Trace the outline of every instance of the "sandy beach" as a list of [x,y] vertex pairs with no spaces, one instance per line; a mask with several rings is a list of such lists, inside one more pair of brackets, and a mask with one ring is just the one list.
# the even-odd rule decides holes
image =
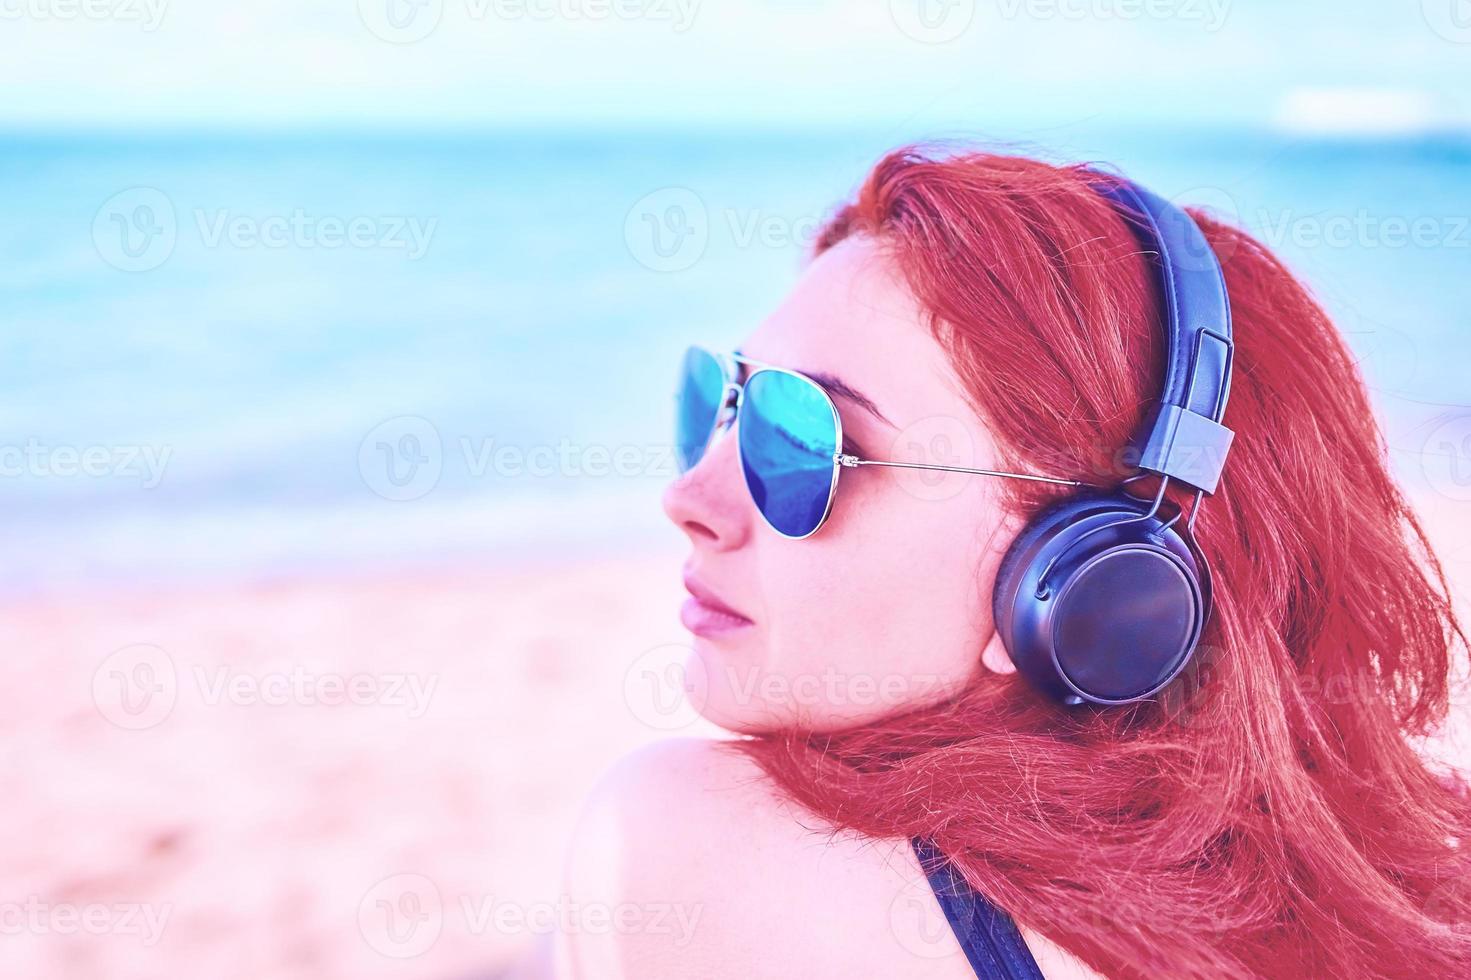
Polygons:
[[[645,689],[686,638],[677,621],[682,553],[667,542],[642,554],[501,568],[471,563],[414,570],[388,568],[148,589],[119,586],[9,601],[0,611],[8,663],[4,782],[20,798],[4,809],[0,877],[8,885],[0,974],[13,977],[107,977],[113,980],[183,974],[216,978],[451,978],[485,974],[526,948],[551,922],[561,852],[581,800],[600,770],[641,743],[673,734],[709,734],[712,730]],[[1471,536],[1460,502],[1432,496],[1421,506],[1462,596],[1471,577]]]
[[[630,667],[645,651],[680,641],[678,554],[505,570],[456,568],[183,588],[164,594],[118,589],[7,605],[0,613],[9,659],[5,780],[22,798],[5,810],[0,873],[11,905],[0,950],[0,974],[13,977],[450,977],[503,962],[545,929],[533,919],[554,898],[561,852],[580,800],[603,767],[641,743],[692,724],[630,710],[622,693]],[[378,902],[412,904],[400,894],[426,882],[439,893],[441,930],[406,945],[380,916]]]

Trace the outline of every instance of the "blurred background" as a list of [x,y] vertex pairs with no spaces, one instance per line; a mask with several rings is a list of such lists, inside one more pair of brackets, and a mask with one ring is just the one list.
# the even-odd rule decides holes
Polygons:
[[[0,811],[0,974],[18,977],[445,977],[489,975],[555,926],[558,865],[579,804],[601,768],[644,741],[705,730],[678,698],[681,536],[663,521],[657,496],[674,472],[668,434],[674,362],[687,342],[732,345],[780,300],[822,222],[885,149],[919,139],[971,140],[1056,161],[1106,161],[1179,202],[1207,207],[1257,234],[1311,284],[1361,357],[1394,462],[1463,597],[1471,571],[1471,0],[1287,3],[1261,0],[309,0],[0,0],[0,374],[1,630],[5,644],[0,774],[14,799]],[[1452,731],[1440,748],[1465,762]]]

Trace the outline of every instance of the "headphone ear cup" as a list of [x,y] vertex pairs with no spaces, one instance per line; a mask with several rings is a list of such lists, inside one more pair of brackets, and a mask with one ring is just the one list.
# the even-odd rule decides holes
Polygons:
[[1008,654],[1012,652],[1012,610],[1019,587],[1029,565],[1028,557],[1036,552],[1037,544],[1060,527],[1101,511],[1114,509],[1111,500],[1098,497],[1069,497],[1044,508],[1016,536],[999,565],[993,590],[993,620],[1001,635]]
[[993,599],[993,614],[1007,651],[1022,674],[1037,687],[1072,703],[1126,704],[1152,695],[1184,668],[1198,641],[1206,613],[1195,554],[1173,527],[1166,527],[1138,501],[1123,495],[1072,499],[1043,513],[1019,535],[1001,564]]

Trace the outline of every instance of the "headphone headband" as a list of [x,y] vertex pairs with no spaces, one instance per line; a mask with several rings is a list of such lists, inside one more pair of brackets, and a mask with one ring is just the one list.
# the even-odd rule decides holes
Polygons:
[[1229,392],[1234,347],[1228,296],[1219,261],[1199,227],[1186,212],[1151,192],[1123,178],[1095,171],[1094,189],[1114,204],[1154,259],[1166,333],[1167,350],[1164,389],[1160,401],[1134,439],[1141,469],[1175,479],[1207,494],[1214,494],[1234,433],[1221,424]]

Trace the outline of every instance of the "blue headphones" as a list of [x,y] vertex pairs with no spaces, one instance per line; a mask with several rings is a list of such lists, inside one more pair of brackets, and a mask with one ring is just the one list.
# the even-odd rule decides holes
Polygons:
[[[1148,698],[1169,683],[1190,662],[1211,609],[1210,570],[1190,537],[1203,495],[1214,493],[1234,433],[1220,424],[1229,393],[1233,346],[1228,298],[1220,263],[1190,215],[1156,195],[1121,178],[1099,173],[1093,187],[1126,217],[1144,249],[1154,256],[1167,341],[1165,380],[1162,398],[1130,445],[1139,452],[1138,474],[1110,493],[1073,497],[1045,510],[1018,535],[1001,563],[993,596],[994,619],[1006,649],[1021,674],[1039,688],[1071,704],[1122,705]],[[1197,491],[1185,531],[1178,529],[1179,511],[1167,518],[1161,507],[1171,479]],[[1152,501],[1129,494],[1124,486],[1153,473],[1163,478]]]

